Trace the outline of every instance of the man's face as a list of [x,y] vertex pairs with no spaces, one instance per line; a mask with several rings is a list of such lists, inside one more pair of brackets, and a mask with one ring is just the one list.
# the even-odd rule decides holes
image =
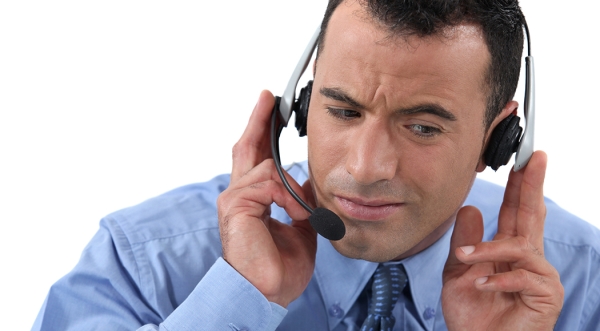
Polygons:
[[342,218],[346,226],[346,236],[332,245],[345,256],[375,261],[386,261],[410,254],[417,247],[430,244],[453,223],[455,214],[464,201],[472,185],[480,159],[485,132],[483,127],[486,102],[484,76],[490,57],[480,31],[476,26],[462,25],[441,35],[424,38],[390,38],[390,33],[374,24],[357,2],[339,5],[329,23],[324,46],[317,63],[307,128],[310,174],[312,186],[318,204],[333,211]]

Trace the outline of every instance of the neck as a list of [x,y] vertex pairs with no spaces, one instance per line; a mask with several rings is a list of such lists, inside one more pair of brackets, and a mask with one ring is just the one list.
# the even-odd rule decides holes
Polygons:
[[393,260],[401,260],[414,255],[424,250],[430,246],[442,237],[454,223],[456,219],[456,213],[453,216],[443,223],[420,242],[412,248],[407,251]]

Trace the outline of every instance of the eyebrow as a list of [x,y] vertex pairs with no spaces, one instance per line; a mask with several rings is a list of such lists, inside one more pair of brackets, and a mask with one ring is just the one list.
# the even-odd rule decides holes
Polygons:
[[[450,121],[456,121],[455,115],[438,104],[432,103],[427,103],[411,107],[398,109],[394,111],[401,115],[409,115],[423,113],[434,115]],[[322,87],[319,92],[325,97],[338,101],[343,102],[359,110],[367,108],[361,104],[348,95],[348,94],[339,88],[334,88]]]
[[365,107],[351,97],[345,92],[338,88],[331,88],[323,87],[319,90],[321,94],[326,97],[338,101],[343,102],[349,105],[358,109],[364,109]]
[[456,121],[456,117],[449,111],[444,108],[438,104],[432,103],[423,104],[413,107],[396,110],[397,113],[404,115],[408,115],[420,113],[424,113],[431,114],[450,121]]

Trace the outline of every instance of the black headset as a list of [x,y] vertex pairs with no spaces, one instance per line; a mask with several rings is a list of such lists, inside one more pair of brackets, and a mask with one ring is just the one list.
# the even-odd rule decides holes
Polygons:
[[[294,71],[282,96],[276,98],[271,118],[271,148],[277,171],[284,185],[289,192],[311,215],[309,219],[311,226],[324,237],[330,240],[340,240],[345,234],[345,227],[341,219],[334,213],[328,209],[319,207],[314,210],[295,193],[284,176],[280,161],[279,148],[279,138],[283,127],[287,125],[293,111],[296,115],[295,125],[301,137],[306,135],[307,118],[312,90],[312,81],[309,81],[305,87],[301,89],[298,99],[295,98],[296,88],[299,80],[309,63],[317,44],[320,28],[318,28],[313,35]],[[524,27],[527,38],[527,48],[528,54],[525,58],[525,86],[524,113],[526,121],[525,131],[519,124],[520,120],[518,116],[511,114],[501,121],[491,134],[489,142],[484,154],[484,163],[495,171],[500,167],[507,164],[513,153],[517,153],[515,158],[514,171],[518,171],[526,166],[533,153],[535,106],[535,94],[534,65],[531,53],[531,43],[528,26],[524,21]]]

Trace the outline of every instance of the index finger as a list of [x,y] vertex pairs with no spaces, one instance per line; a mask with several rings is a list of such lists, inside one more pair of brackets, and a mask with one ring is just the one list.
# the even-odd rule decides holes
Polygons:
[[502,203],[499,213],[498,226],[498,234],[501,234],[500,239],[517,236],[517,218],[520,202],[521,185],[523,180],[524,172],[524,168],[518,172],[510,171],[508,181],[506,185]]
[[535,151],[524,171],[521,184],[520,191],[519,207],[517,213],[517,233],[526,238],[539,250],[543,252],[543,245],[544,225],[546,213],[546,209],[544,201],[543,188],[547,163],[547,155],[542,151]]
[[270,147],[270,118],[274,105],[275,100],[271,92],[264,90],[260,95],[257,103],[250,117],[245,130],[241,137],[234,146],[232,152],[232,165],[231,182],[236,181],[264,160],[272,157]]

